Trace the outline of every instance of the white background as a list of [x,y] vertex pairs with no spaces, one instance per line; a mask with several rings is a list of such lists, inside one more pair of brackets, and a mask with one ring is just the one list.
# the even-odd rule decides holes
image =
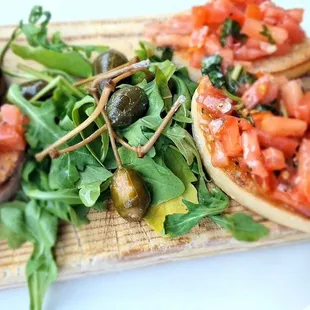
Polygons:
[[[50,289],[46,299],[44,310],[133,310],[189,310],[193,309],[224,310],[305,310],[310,304],[310,243],[295,245],[289,245],[271,249],[257,250],[245,253],[230,254],[209,258],[205,258],[184,262],[178,262],[136,270],[82,278],[83,279],[55,283]],[[39,3],[52,12],[54,21],[114,18],[181,11],[188,8],[194,4],[204,3],[204,1],[174,0],[158,1],[140,0],[123,1],[91,0],[84,1],[54,0],[35,1],[27,0],[0,0],[1,9],[0,18],[0,24],[13,24],[27,15],[33,5]],[[0,310],[28,310],[28,297],[26,288],[0,291]],[[277,3],[287,7],[298,6],[310,9],[310,4],[309,0],[290,1],[278,0]],[[310,13],[306,13],[304,26],[310,34]]]

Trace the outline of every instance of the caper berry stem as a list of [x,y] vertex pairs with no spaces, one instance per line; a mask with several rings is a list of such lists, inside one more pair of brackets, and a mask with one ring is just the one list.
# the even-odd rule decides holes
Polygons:
[[65,153],[68,153],[76,150],[85,146],[90,143],[97,138],[104,132],[107,130],[107,126],[105,125],[102,126],[102,127],[97,130],[89,136],[78,143],[68,147],[61,150],[56,150],[56,149],[52,151],[53,158],[56,158]]
[[153,135],[145,145],[137,148],[137,154],[139,158],[141,158],[145,156],[150,150],[156,142],[160,136],[162,132],[168,124],[181,105],[185,103],[186,99],[184,95],[182,95],[178,97],[178,98],[171,108],[167,115],[165,117],[162,122]]
[[75,87],[79,87],[83,85],[87,84],[94,81],[95,79],[99,78],[102,80],[108,79],[112,79],[115,75],[115,72],[127,67],[128,67],[129,64],[133,64],[138,62],[139,59],[137,57],[133,57],[128,63],[121,65],[106,72],[104,72],[94,76],[81,80],[75,83],[74,84]]
[[[88,118],[78,126],[73,129],[73,130],[39,153],[36,154],[35,157],[37,161],[42,161],[51,151],[55,151],[56,148],[65,143],[72,138],[78,134],[87,127],[103,112],[104,117],[104,107],[111,93],[114,89],[115,85],[121,80],[131,75],[136,72],[149,66],[151,61],[146,60],[138,63],[130,64],[123,68],[117,71],[113,72],[114,80],[108,80],[106,85],[103,90],[99,101],[97,95],[97,90],[92,87],[91,92],[94,96],[98,103],[96,108]],[[95,79],[92,84],[92,86],[96,85],[102,81],[102,79]],[[109,125],[107,124],[109,132],[111,138],[114,140],[114,135],[110,134]],[[106,117],[109,121],[107,114]],[[113,129],[111,127],[112,132],[113,134]]]

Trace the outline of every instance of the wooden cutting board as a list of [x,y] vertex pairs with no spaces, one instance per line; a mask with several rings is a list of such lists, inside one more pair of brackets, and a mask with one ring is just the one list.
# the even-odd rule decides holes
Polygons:
[[[266,220],[246,210],[235,202],[232,202],[229,212],[245,212],[252,215],[256,221],[263,223],[270,228],[270,236],[256,243],[244,243],[236,241],[226,232],[214,224],[204,220],[186,236],[172,240],[160,237],[145,223],[138,224],[126,222],[113,211],[99,213],[94,211],[89,214],[90,224],[80,229],[76,229],[66,224],[61,224],[59,232],[59,239],[55,250],[59,272],[59,279],[64,279],[86,275],[133,268],[172,261],[230,252],[243,251],[253,248],[258,248],[305,240],[310,240],[310,235],[286,228]],[[134,50],[142,36],[143,28],[146,23],[156,18],[145,18],[125,19],[124,20],[59,23],[51,25],[51,31],[59,30],[62,34],[66,41],[83,44],[99,44],[108,45],[126,53],[129,57],[133,56]],[[0,288],[6,288],[25,284],[24,268],[32,249],[30,244],[25,244],[22,248],[15,250],[8,249],[6,242],[0,242]],[[13,30],[12,26],[0,27],[0,46],[4,45]],[[8,54],[5,60],[5,66],[9,68],[15,68],[17,59],[14,55]]]

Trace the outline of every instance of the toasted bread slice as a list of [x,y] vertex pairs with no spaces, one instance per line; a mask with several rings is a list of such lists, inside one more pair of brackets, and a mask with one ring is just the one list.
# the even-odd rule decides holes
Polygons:
[[310,218],[302,215],[259,195],[255,189],[255,185],[251,178],[244,175],[239,175],[237,169],[228,171],[214,167],[211,162],[211,155],[209,149],[208,144],[203,131],[200,125],[200,121],[201,115],[198,109],[198,104],[196,100],[197,94],[197,90],[193,97],[191,110],[193,121],[192,130],[195,141],[202,158],[204,165],[215,184],[221,188],[224,192],[243,206],[272,221],[298,230],[310,233]]
[[[252,69],[253,73],[263,72],[266,73],[270,73],[274,75],[283,75],[290,79],[295,79],[301,77],[310,72],[310,39],[308,39],[300,44],[294,45],[291,52],[286,55],[280,56],[276,56],[264,57],[263,59],[254,61],[252,63],[253,68]],[[188,60],[189,57],[187,52],[181,51],[175,51],[173,61],[178,67],[182,67],[186,66],[190,68],[189,70],[190,76],[194,81],[198,81],[201,76],[201,72],[200,69],[191,68],[189,67]]]

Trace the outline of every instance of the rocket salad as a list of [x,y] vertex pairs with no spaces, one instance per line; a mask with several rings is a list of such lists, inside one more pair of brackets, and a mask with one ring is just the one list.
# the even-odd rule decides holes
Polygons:
[[[7,93],[6,102],[15,107],[27,118],[24,135],[28,145],[24,155],[20,189],[14,199],[0,204],[0,238],[6,240],[11,248],[18,248],[25,242],[33,243],[33,252],[26,265],[26,274],[31,300],[30,309],[37,310],[42,308],[44,295],[50,284],[57,278],[57,267],[54,257],[53,249],[57,240],[57,229],[60,221],[65,221],[77,227],[88,223],[87,214],[91,209],[106,213],[108,202],[111,198],[116,209],[124,219],[132,221],[144,220],[162,236],[178,237],[188,232],[203,218],[207,217],[232,233],[235,238],[245,241],[254,241],[266,235],[268,230],[244,214],[224,215],[230,203],[227,196],[217,188],[207,189],[206,180],[200,157],[191,134],[190,103],[197,84],[190,80],[186,68],[177,68],[171,61],[171,51],[167,49],[157,49],[146,42],[141,42],[135,58],[129,60],[121,53],[105,46],[88,46],[68,45],[57,32],[48,40],[48,24],[51,14],[36,6],[30,14],[28,23],[20,22],[2,53],[3,71],[9,75],[28,78],[23,84],[11,84]],[[17,73],[6,69],[4,55],[9,48],[20,58],[33,60],[44,66],[39,70],[27,65],[17,65],[23,74]],[[26,36],[27,44],[20,45],[15,39],[20,36]],[[95,53],[97,58],[92,62],[90,56]],[[0,141],[5,140],[0,131]],[[3,118],[0,127],[4,126]]]

